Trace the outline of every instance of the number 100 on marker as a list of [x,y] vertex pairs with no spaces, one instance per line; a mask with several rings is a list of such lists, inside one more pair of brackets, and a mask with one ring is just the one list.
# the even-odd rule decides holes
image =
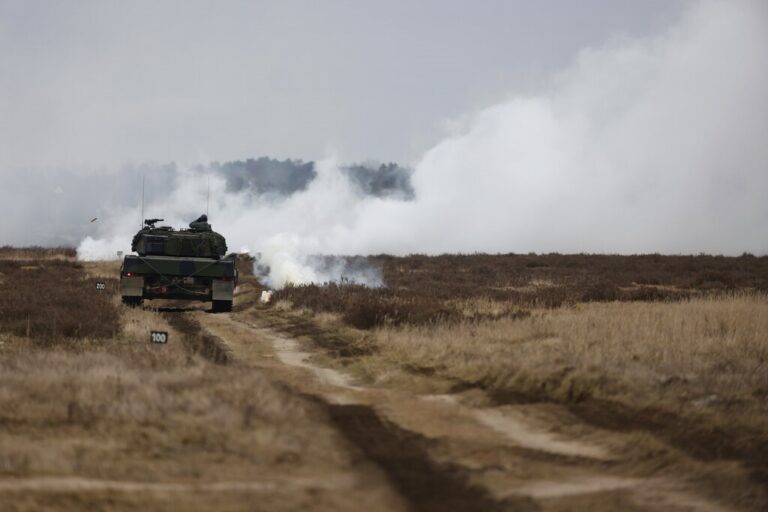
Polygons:
[[164,331],[151,331],[150,338],[150,342],[156,344],[166,344],[168,341],[168,333]]

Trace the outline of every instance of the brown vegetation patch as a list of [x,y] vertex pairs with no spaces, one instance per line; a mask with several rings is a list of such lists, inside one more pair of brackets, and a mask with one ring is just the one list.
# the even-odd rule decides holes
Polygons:
[[[56,259],[37,259],[33,260],[11,259],[0,259],[0,331],[33,338],[42,343],[52,343],[65,338],[71,339],[87,337],[104,338],[116,336],[118,328],[118,310],[114,299],[117,289],[117,279],[88,277],[80,264],[71,261]],[[105,290],[96,290],[97,281],[105,284]]]
[[665,292],[715,288],[768,288],[768,257],[756,257],[749,255],[734,257],[701,255],[697,256],[665,256],[656,254],[627,256],[578,254],[564,255],[555,253],[546,255],[486,255],[482,254],[429,256],[414,255],[405,257],[379,256],[371,258],[372,262],[382,268],[385,283],[388,287],[445,299],[483,296],[498,300],[522,300],[529,305],[541,297],[552,306],[560,305],[550,299],[553,289],[562,288],[561,300],[569,302],[582,302],[594,300],[638,300],[636,295],[623,293],[622,287],[645,287],[646,292],[653,288],[660,292],[655,298],[666,298]]
[[[421,295],[411,294],[388,288],[368,288],[362,285],[329,283],[325,285],[313,285],[289,286],[275,293],[273,301],[288,301],[296,306],[319,312],[339,313],[347,324],[360,329],[370,329],[378,326],[391,325],[433,325],[439,323],[483,319],[487,316],[483,312],[465,313],[455,302]],[[517,307],[498,316],[516,316],[526,314]]]
[[405,257],[377,256],[367,258],[370,264],[382,270],[385,287],[372,288],[351,284],[289,286],[275,293],[273,301],[288,301],[297,307],[319,312],[339,313],[350,325],[363,329],[386,325],[426,325],[449,321],[483,320],[483,314],[475,317],[457,307],[457,302],[478,299],[508,304],[508,309],[500,317],[507,315],[515,316],[530,308],[552,308],[584,302],[641,301],[672,302],[723,291],[768,289],[768,258],[745,255],[740,257],[639,255],[635,256],[601,255],[489,255],[409,256]]
[[75,259],[77,255],[76,249],[69,247],[42,247],[36,246],[20,248],[8,246],[0,246],[0,259],[19,259],[28,260],[51,259]]

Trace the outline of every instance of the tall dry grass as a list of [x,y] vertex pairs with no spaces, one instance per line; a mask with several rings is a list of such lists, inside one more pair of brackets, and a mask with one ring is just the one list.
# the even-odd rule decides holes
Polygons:
[[374,339],[380,350],[373,357],[381,358],[377,364],[369,360],[368,365],[419,369],[498,390],[510,390],[525,395],[562,401],[574,401],[596,398],[618,401],[636,407],[649,406],[730,415],[734,419],[768,426],[768,298],[762,294],[740,293],[721,297],[698,298],[676,303],[590,303],[550,310],[538,310],[528,317],[424,326],[385,327],[375,331]]
[[[63,476],[76,476],[112,480],[161,481],[181,481],[259,480],[279,466],[286,473],[314,472],[345,459],[332,432],[306,419],[316,412],[305,402],[272,383],[265,375],[243,366],[213,364],[186,351],[181,336],[155,312],[124,308],[120,336],[107,340],[93,339],[44,347],[33,339],[5,336],[0,344],[0,477]],[[159,347],[148,344],[148,333],[152,328],[170,331],[170,344]]]
[[[189,350],[186,333],[178,332],[156,311],[119,306],[119,298],[113,291],[99,294],[90,285],[109,276],[109,264],[83,265],[56,259],[0,260],[6,295],[0,304],[0,477],[74,476],[112,480],[163,481],[260,481],[280,466],[282,474],[318,473],[346,458],[333,431],[306,419],[317,412],[313,406],[272,383],[265,375],[238,364],[216,365]],[[150,330],[169,331],[170,343],[160,346],[149,344]],[[0,495],[0,509],[18,506],[24,496]],[[71,333],[63,328],[63,317],[78,319],[80,327]],[[29,509],[40,509],[39,502],[28,498]],[[95,508],[110,507],[98,499]],[[59,315],[54,327],[50,317]]]

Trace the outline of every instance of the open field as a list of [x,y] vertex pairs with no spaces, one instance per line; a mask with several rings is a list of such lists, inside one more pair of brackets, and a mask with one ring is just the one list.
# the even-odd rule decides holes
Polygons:
[[642,430],[667,441],[694,457],[707,460],[730,458],[742,460],[755,482],[768,482],[768,258],[746,255],[736,258],[704,256],[608,256],[544,255],[375,257],[370,260],[382,269],[387,288],[371,289],[353,285],[297,286],[278,291],[274,308],[290,311],[299,318],[281,328],[298,335],[316,328],[327,335],[312,335],[346,370],[373,384],[470,395],[481,390],[485,401],[495,404],[557,403],[590,424],[623,432]]
[[524,318],[424,327],[388,327],[377,330],[371,341],[376,350],[356,367],[375,380],[382,374],[377,367],[398,368],[401,374],[387,373],[385,379],[409,381],[415,373],[439,376],[455,382],[454,389],[482,388],[496,403],[549,402],[568,404],[575,413],[603,426],[632,430],[638,422],[696,455],[708,458],[736,456],[749,460],[757,478],[768,480],[768,342],[768,299],[763,295],[737,295],[718,298],[691,299],[680,303],[589,304],[549,311],[536,311]]
[[[23,259],[19,257],[11,259],[0,259],[0,331],[36,339],[43,343],[54,343],[67,339],[90,338],[106,338],[115,336],[118,330],[119,312],[113,297],[118,283],[114,274],[106,278],[98,278],[84,274],[82,265],[62,258],[57,254],[50,258]],[[96,282],[103,282],[106,287],[103,293],[96,293]]]
[[[116,262],[77,263],[67,251],[1,250],[0,261],[0,510],[446,510],[469,511],[664,510],[677,511],[764,510],[768,502],[768,342],[768,259],[701,257],[504,256],[374,257],[389,287],[373,290],[347,284],[286,288],[268,305],[257,302],[262,285],[244,271],[232,314],[209,315],[201,305],[177,303],[132,310],[119,304],[115,283]],[[172,342],[158,348],[147,343],[150,329],[168,330]],[[105,292],[95,291],[96,280],[108,283]]]
[[[81,264],[57,257],[0,261],[6,286],[4,299],[22,283],[23,311],[17,301],[1,301],[0,344],[0,510],[249,510],[255,497],[268,510],[298,510],[313,502],[319,510],[351,509],[344,501],[362,499],[355,491],[325,499],[326,488],[348,488],[354,463],[334,430],[310,419],[323,413],[315,405],[283,389],[260,373],[227,361],[203,339],[196,324],[180,323],[187,332],[173,328],[180,319],[151,310],[128,309],[120,305],[113,285],[103,295],[96,292],[89,274],[100,275],[114,263]],[[168,330],[171,341],[167,346],[153,347],[147,342],[150,329]],[[13,321],[22,310],[22,322]]]
[[[768,291],[768,257],[679,256],[644,255],[638,256],[570,255],[479,255],[410,256],[406,257],[376,256],[365,260],[381,272],[386,287],[375,289],[352,285],[316,285],[288,287],[275,293],[275,301],[286,300],[297,306],[317,311],[341,313],[349,323],[363,329],[385,324],[419,324],[450,320],[485,319],[489,317],[518,316],[521,308],[553,308],[587,302],[678,301],[686,298],[704,296],[723,291]],[[490,310],[478,311],[471,304],[478,299],[495,305]]]

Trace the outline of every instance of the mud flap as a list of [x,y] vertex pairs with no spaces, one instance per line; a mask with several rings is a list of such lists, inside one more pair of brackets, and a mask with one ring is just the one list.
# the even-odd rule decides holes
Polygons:
[[212,281],[212,301],[233,301],[234,283],[231,281],[224,281],[216,279]]
[[120,286],[120,292],[123,297],[142,297],[143,295],[144,278],[142,277],[132,276],[134,277],[121,277]]

